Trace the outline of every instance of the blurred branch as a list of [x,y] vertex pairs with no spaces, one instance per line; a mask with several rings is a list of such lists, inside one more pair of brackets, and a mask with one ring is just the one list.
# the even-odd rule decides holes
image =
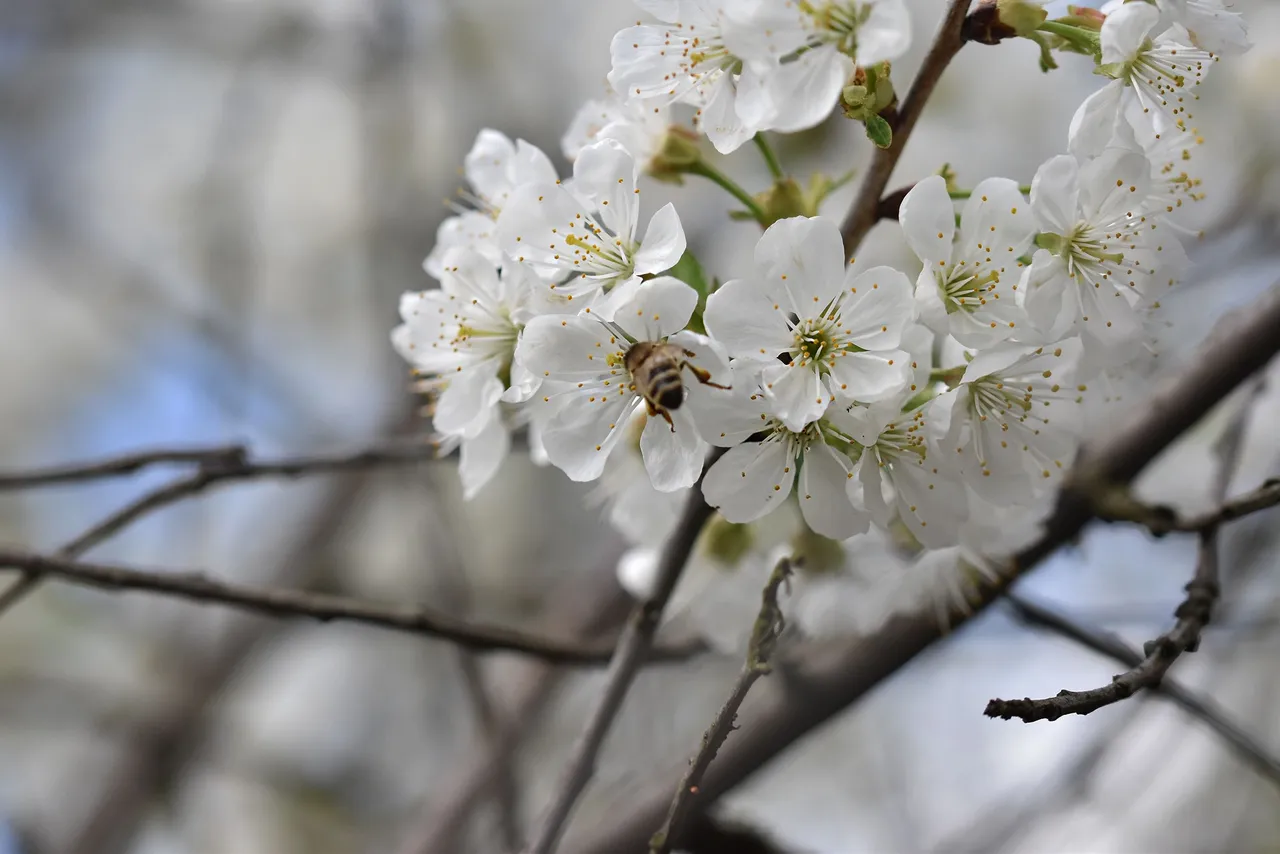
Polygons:
[[[422,606],[404,607],[327,594],[221,582],[197,573],[141,570],[123,566],[82,562],[0,547],[0,565],[38,576],[50,575],[76,584],[118,591],[145,591],[187,599],[203,604],[221,604],[277,617],[306,617],[321,621],[343,620],[439,638],[479,652],[516,652],[563,664],[603,664],[611,659],[614,647],[609,643],[588,645],[547,637],[539,637],[506,628],[472,624]],[[682,661],[706,651],[706,645],[700,638],[646,650],[638,655],[635,662]]]
[[934,41],[892,123],[892,141],[889,147],[876,150],[850,209],[840,227],[846,255],[851,257],[865,237],[881,216],[881,197],[896,165],[921,114],[947,66],[964,44],[964,24],[971,0],[952,0]]
[[232,459],[243,459],[245,450],[241,445],[209,448],[165,448],[128,453],[91,462],[59,465],[22,472],[0,473],[0,491],[9,491],[118,477],[135,473],[149,467],[164,464],[223,464]]
[[[119,533],[142,517],[156,510],[201,493],[218,483],[280,477],[294,478],[313,474],[354,470],[435,459],[435,447],[418,439],[391,441],[356,452],[340,455],[315,455],[284,457],[260,462],[251,460],[242,445],[185,452],[199,466],[195,473],[149,492],[109,516],[57,551],[55,558],[75,558]],[[139,452],[107,460],[11,476],[12,482],[47,483],[51,474],[61,483],[127,474],[153,464],[174,461],[174,451],[162,450],[154,452]],[[0,616],[41,584],[40,573],[27,568],[21,578],[0,593]]]
[[672,840],[685,826],[693,800],[699,792],[701,780],[721,747],[734,729],[738,711],[755,682],[770,671],[769,660],[786,622],[778,602],[778,590],[791,576],[791,560],[785,557],[776,566],[762,591],[762,602],[749,643],[747,658],[730,695],[703,736],[700,748],[678,785],[663,827],[650,840],[650,854],[669,854]]
[[[531,729],[566,671],[544,661],[528,659],[521,665],[525,672],[524,678],[507,680],[517,686],[495,732],[452,784],[441,787],[447,794],[441,803],[434,804],[407,834],[399,849],[404,854],[450,854],[458,850],[470,816],[483,800],[494,792],[511,772],[519,744]],[[634,600],[619,586],[613,571],[598,571],[590,574],[585,584],[577,579],[563,583],[563,590],[551,598],[554,607],[538,622],[546,627],[567,630],[569,635],[586,643],[612,628],[625,617]],[[611,558],[605,565],[610,567],[617,561]]]
[[[625,627],[606,675],[605,687],[583,730],[573,747],[570,760],[531,841],[525,854],[549,854],[556,846],[572,808],[593,775],[597,755],[642,662],[646,658],[664,610],[682,573],[703,526],[714,511],[703,499],[700,477],[690,494],[677,526],[665,546],[659,565],[653,593],[633,609]],[[724,453],[721,448],[710,454],[703,469],[704,473]]]
[[[1276,286],[1258,302],[1225,318],[1176,375],[1169,376],[1127,421],[1109,431],[1105,440],[1084,449],[1038,539],[1003,564],[1000,581],[976,589],[965,607],[954,606],[944,624],[929,610],[891,615],[877,630],[861,637],[820,644],[806,644],[802,655],[785,656],[795,674],[785,691],[770,684],[744,718],[740,736],[727,744],[704,778],[697,810],[705,808],[812,730],[850,706],[942,637],[945,625],[960,626],[1001,598],[1009,585],[1063,545],[1072,541],[1093,517],[1093,501],[1078,483],[1126,483],[1229,393],[1266,364],[1280,347],[1280,288]],[[668,785],[659,781],[633,797],[631,811],[570,848],[577,854],[628,854],[643,851],[654,828],[660,825],[670,800]]]
[[1182,518],[1168,506],[1147,504],[1133,498],[1124,490],[1108,491],[1099,503],[1098,518],[1110,522],[1131,522],[1143,525],[1157,536],[1173,532],[1204,533],[1223,524],[1280,504],[1280,479],[1270,479],[1253,491],[1223,503],[1211,511]]

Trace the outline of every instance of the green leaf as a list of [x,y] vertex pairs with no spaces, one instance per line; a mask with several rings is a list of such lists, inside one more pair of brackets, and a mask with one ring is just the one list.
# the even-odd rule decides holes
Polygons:
[[866,135],[879,148],[884,149],[889,148],[892,142],[892,128],[884,118],[878,115],[871,115],[866,120]]
[[680,259],[667,273],[691,286],[698,294],[698,303],[689,322],[688,329],[701,334],[705,334],[705,327],[702,319],[707,297],[715,289],[707,279],[704,271],[696,257],[691,250],[686,249]]

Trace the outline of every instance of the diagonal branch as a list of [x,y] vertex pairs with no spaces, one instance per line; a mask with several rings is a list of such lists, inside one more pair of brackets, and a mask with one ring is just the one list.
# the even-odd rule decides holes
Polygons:
[[720,749],[736,726],[737,713],[754,683],[770,669],[769,661],[785,623],[778,601],[778,591],[791,575],[791,560],[784,558],[775,567],[762,591],[762,602],[749,644],[747,658],[730,695],[703,736],[699,750],[679,783],[664,825],[650,840],[650,854],[668,854],[671,849],[671,840],[686,827],[693,802],[700,790],[699,784]]
[[971,0],[952,0],[933,43],[902,104],[894,121],[892,142],[888,148],[876,150],[854,201],[841,226],[846,255],[852,256],[866,235],[881,217],[881,199],[893,171],[922,112],[948,65],[964,44],[964,24]]
[[[1224,320],[1176,376],[1169,376],[1127,422],[1110,431],[1102,442],[1085,449],[1038,539],[1004,564],[1001,581],[978,590],[964,608],[952,608],[945,625],[960,626],[999,599],[1011,583],[1076,536],[1093,517],[1092,503],[1077,483],[1126,483],[1217,403],[1266,364],[1280,348],[1280,289],[1278,285],[1256,303]],[[697,810],[704,810],[799,739],[851,705],[942,637],[945,630],[931,610],[894,615],[868,635],[807,648],[805,656],[794,663],[796,677],[786,691],[767,684],[759,702],[744,718],[739,737],[726,744],[704,778]],[[635,794],[630,812],[581,839],[570,849],[576,854],[626,854],[643,851],[652,832],[662,821],[670,799],[669,784],[659,780]]]
[[1124,490],[1113,490],[1098,502],[1098,517],[1109,522],[1130,522],[1143,525],[1158,537],[1173,532],[1199,533],[1214,529],[1225,523],[1280,505],[1280,479],[1270,479],[1254,490],[1227,501],[1207,512],[1180,518],[1175,511],[1163,505],[1150,505],[1134,499]]
[[[702,528],[714,511],[703,499],[700,478],[690,494],[677,527],[670,537],[663,552],[653,594],[634,608],[627,622],[606,675],[606,685],[581,735],[573,746],[571,758],[525,854],[547,854],[554,850],[570,813],[593,774],[597,755],[643,660],[647,655],[663,613],[687,562]],[[709,456],[704,473],[724,451],[718,449]]]
[[[205,604],[216,603],[277,617],[305,617],[322,621],[342,620],[439,638],[478,652],[515,652],[563,664],[601,665],[611,660],[613,645],[609,643],[584,645],[578,642],[531,635],[512,629],[468,623],[450,615],[419,606],[397,606],[335,595],[222,582],[197,573],[141,570],[129,567],[77,561],[0,547],[0,565],[40,576],[52,576],[77,584],[118,591],[144,591],[178,597]],[[706,650],[702,640],[692,640],[684,643],[644,650],[636,657],[636,666],[644,662],[685,660]]]

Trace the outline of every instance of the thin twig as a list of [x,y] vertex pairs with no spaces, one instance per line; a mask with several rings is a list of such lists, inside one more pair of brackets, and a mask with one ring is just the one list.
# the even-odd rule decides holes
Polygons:
[[238,460],[243,461],[247,452],[243,446],[232,445],[206,448],[164,448],[143,450],[83,463],[65,464],[21,472],[0,473],[0,492],[91,481],[128,475],[152,466],[168,464],[225,464]]
[[952,0],[936,37],[899,109],[893,128],[892,142],[888,148],[876,150],[854,201],[841,226],[846,255],[852,256],[867,234],[881,216],[881,197],[915,125],[947,66],[964,44],[964,24],[971,0]]
[[1154,534],[1160,536],[1173,532],[1200,533],[1280,504],[1280,479],[1270,479],[1256,489],[1223,503],[1212,510],[1183,518],[1167,506],[1147,504],[1132,498],[1123,490],[1110,491],[1099,501],[1098,516],[1105,521],[1138,523],[1146,527]]
[[[1128,671],[1115,677],[1109,685],[1083,692],[1063,691],[1051,699],[991,700],[983,714],[1007,720],[1016,717],[1028,723],[1039,720],[1054,720],[1065,714],[1087,714],[1125,699],[1140,690],[1158,688],[1168,670],[1182,653],[1196,651],[1221,591],[1217,534],[1221,520],[1231,513],[1229,503],[1204,517],[1216,520],[1193,529],[1200,533],[1195,577],[1186,585],[1187,597],[1175,612],[1177,622],[1172,630],[1145,645],[1145,658],[1133,663]],[[1255,383],[1244,404],[1237,409],[1216,445],[1220,463],[1212,483],[1215,499],[1222,500],[1238,463],[1243,444],[1244,425],[1260,383]],[[1114,490],[1114,494],[1127,495],[1127,490]],[[1245,505],[1258,504],[1254,496]],[[1261,504],[1256,509],[1271,505]]]
[[[766,684],[757,703],[744,713],[740,736],[726,744],[704,778],[697,810],[703,810],[808,733],[840,713],[944,636],[943,626],[930,608],[892,616],[870,635],[806,646],[802,655],[785,656],[796,672],[786,691]],[[1128,420],[1109,432],[1103,442],[1085,448],[1075,467],[1087,472],[1089,482],[1127,482],[1217,403],[1267,363],[1280,348],[1280,289],[1279,285],[1254,304],[1224,319],[1177,375],[1170,375]],[[1073,541],[1093,515],[1092,504],[1069,480],[1037,540],[1003,565],[1000,580],[976,590],[963,609],[955,605],[947,616],[952,629],[970,620],[1002,597],[1008,586],[1066,543]],[[669,782],[658,779],[630,797],[628,812],[580,839],[571,850],[576,854],[623,854],[642,850],[670,804]]]
[[[688,498],[677,527],[666,544],[659,567],[654,593],[634,608],[627,622],[606,675],[605,687],[582,732],[573,747],[570,760],[539,823],[534,837],[526,850],[526,854],[547,854],[554,850],[570,813],[593,774],[597,755],[642,662],[646,656],[664,611],[703,527],[714,511],[703,499],[700,480]],[[711,454],[703,472],[724,452],[717,450]]]
[[762,592],[762,604],[754,625],[746,660],[730,695],[703,736],[700,748],[678,786],[663,826],[650,840],[650,854],[667,854],[671,849],[671,841],[685,826],[694,800],[700,790],[700,783],[719,750],[734,729],[738,711],[755,682],[770,671],[769,661],[785,623],[778,601],[778,590],[791,576],[791,561],[785,558],[776,565]]
[[[1203,697],[1169,677],[1150,689],[1171,701],[1215,731],[1241,758],[1274,784],[1280,785],[1280,760],[1269,753],[1268,749],[1228,719],[1228,714],[1209,698]],[[1142,664],[1144,656],[1115,635],[1027,599],[1015,593],[1009,593],[1006,597],[1020,619],[1032,625],[1044,628],[1133,668]]]
[[[145,515],[199,494],[220,483],[280,477],[292,478],[313,474],[348,471],[434,459],[438,451],[434,446],[419,439],[390,441],[351,453],[320,455],[300,455],[255,461],[239,446],[188,452],[190,461],[199,462],[198,470],[147,493],[113,513],[55,552],[58,558],[76,558],[127,528]],[[87,479],[123,473],[160,462],[172,462],[179,452],[162,450],[153,454],[142,452],[42,473],[12,476],[12,482],[44,478],[61,477],[62,481],[85,479],[71,476],[73,472],[87,473]],[[0,593],[0,616],[40,586],[40,573],[29,571]]]
[[[347,597],[222,582],[197,573],[140,570],[135,568],[62,559],[19,550],[0,548],[0,565],[83,585],[118,591],[146,591],[209,604],[214,603],[278,617],[304,617],[322,621],[342,620],[439,638],[478,652],[516,652],[563,664],[601,665],[612,660],[613,644],[582,644],[577,642],[537,636],[506,628],[473,624],[421,606],[396,606]],[[684,642],[640,651],[635,663],[659,661],[683,661],[706,650],[705,643],[698,638]]]

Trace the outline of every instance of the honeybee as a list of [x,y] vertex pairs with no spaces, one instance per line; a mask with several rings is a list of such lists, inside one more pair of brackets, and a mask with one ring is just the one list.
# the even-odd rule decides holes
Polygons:
[[646,401],[649,416],[660,415],[671,427],[674,433],[674,425],[669,413],[680,408],[684,399],[684,386],[680,375],[686,367],[700,383],[719,389],[730,388],[710,381],[710,372],[693,365],[689,360],[695,353],[673,344],[647,341],[632,344],[624,355],[624,365],[631,375],[637,392]]

